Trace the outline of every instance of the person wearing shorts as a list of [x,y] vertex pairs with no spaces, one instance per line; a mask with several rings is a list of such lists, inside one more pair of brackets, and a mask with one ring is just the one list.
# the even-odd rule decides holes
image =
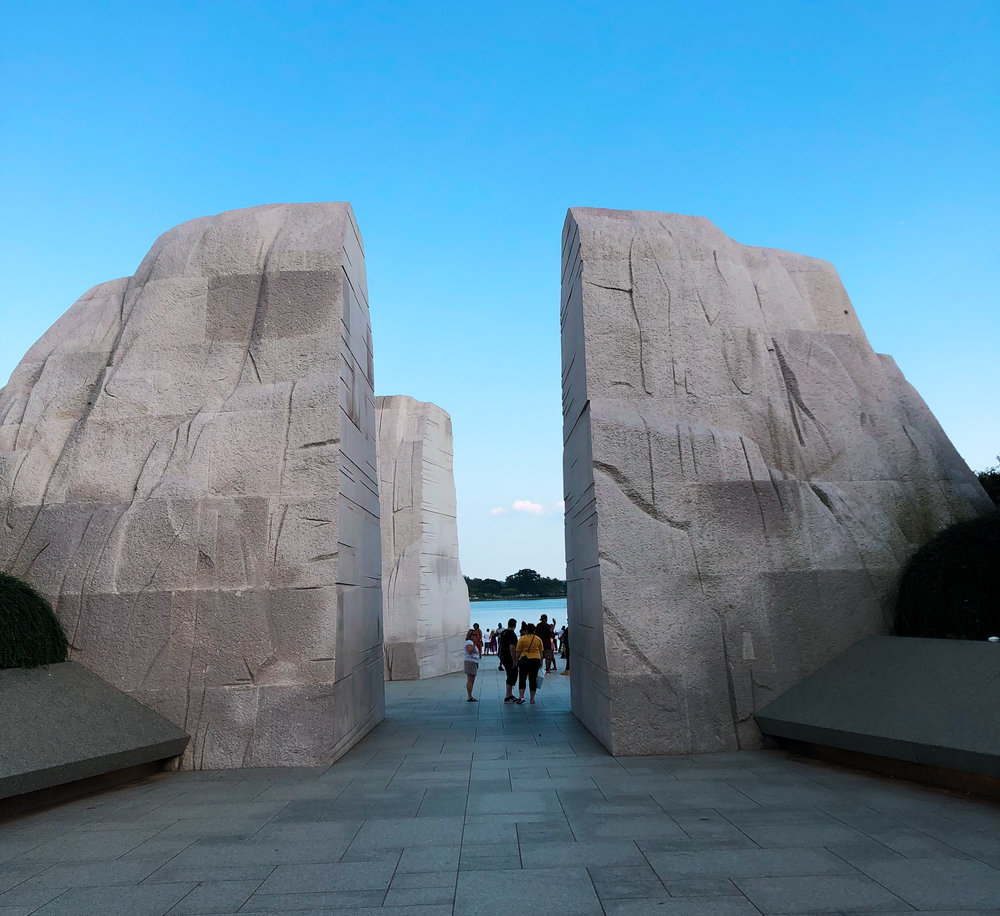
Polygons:
[[467,679],[467,686],[468,702],[479,702],[472,694],[474,685],[477,676],[481,654],[476,642],[474,629],[470,629],[467,634],[464,649],[464,668]]

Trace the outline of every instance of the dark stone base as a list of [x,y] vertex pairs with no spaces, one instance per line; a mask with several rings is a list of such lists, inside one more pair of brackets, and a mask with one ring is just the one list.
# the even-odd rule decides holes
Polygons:
[[28,796],[56,787],[89,785],[88,780],[99,780],[118,773],[117,780],[138,778],[137,768],[155,767],[183,752],[189,737],[178,727],[77,664],[71,662],[34,669],[12,669],[0,671],[0,802],[7,813],[16,806],[3,801]]
[[868,636],[761,710],[756,717],[762,733],[829,759],[908,778],[991,796],[1000,780],[1000,646],[985,642]]

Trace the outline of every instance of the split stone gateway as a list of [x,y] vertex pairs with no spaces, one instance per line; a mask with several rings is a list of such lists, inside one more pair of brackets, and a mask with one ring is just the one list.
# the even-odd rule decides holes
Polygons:
[[[180,765],[189,768],[329,765],[385,718],[383,665],[392,664],[392,677],[425,677],[457,670],[469,606],[458,558],[450,418],[442,409],[399,396],[376,400],[364,249],[349,203],[273,204],[194,220],[164,233],[133,275],[90,290],[29,350],[0,394],[0,569],[27,580],[51,601],[70,638],[72,659],[191,734]],[[755,747],[761,741],[753,714],[863,637],[887,631],[892,590],[904,560],[944,525],[990,510],[990,500],[891,358],[873,353],[833,266],[797,254],[736,244],[706,219],[650,212],[571,209],[563,233],[562,338],[567,571],[573,711],[614,755],[692,753]]]

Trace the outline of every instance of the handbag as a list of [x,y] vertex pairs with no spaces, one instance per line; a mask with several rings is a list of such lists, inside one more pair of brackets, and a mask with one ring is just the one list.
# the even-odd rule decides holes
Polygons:
[[543,683],[545,675],[544,669],[540,667],[536,674],[536,689],[541,687]]

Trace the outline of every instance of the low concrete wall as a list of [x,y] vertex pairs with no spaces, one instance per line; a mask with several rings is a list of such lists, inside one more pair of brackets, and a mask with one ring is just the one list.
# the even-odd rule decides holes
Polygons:
[[880,636],[863,639],[761,710],[755,718],[766,735],[922,765],[1000,778],[1000,645],[982,642]]
[[176,726],[74,662],[37,668],[0,670],[0,800],[182,755],[190,737]]

